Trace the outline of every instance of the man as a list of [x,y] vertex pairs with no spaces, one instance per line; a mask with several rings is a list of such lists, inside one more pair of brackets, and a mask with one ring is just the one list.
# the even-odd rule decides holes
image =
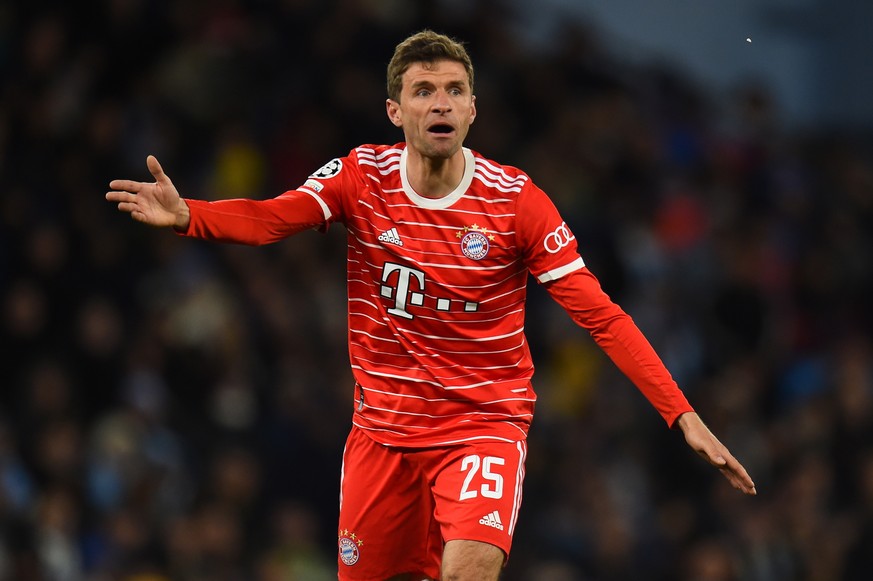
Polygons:
[[752,495],[756,490],[747,472],[701,421],[633,321],[604,293],[578,253],[575,238],[548,197],[522,171],[490,161],[462,145],[476,114],[473,67],[464,46],[445,36],[424,30],[399,44],[388,67],[387,118],[403,131],[405,141],[395,145],[363,145],[317,170],[300,187],[269,200],[227,200],[210,203],[181,197],[154,156],[146,162],[155,183],[113,180],[106,198],[139,221],[156,226],[171,226],[186,236],[254,245],[275,242],[306,229],[342,222],[348,230],[349,350],[355,379],[353,423],[343,456],[339,528],[339,578],[343,580],[408,579],[496,580],[509,554],[521,499],[527,436],[536,397],[531,385],[533,366],[523,330],[526,281],[531,273],[594,339],[658,410],[669,426],[683,430],[688,445],[723,473],[735,488]]

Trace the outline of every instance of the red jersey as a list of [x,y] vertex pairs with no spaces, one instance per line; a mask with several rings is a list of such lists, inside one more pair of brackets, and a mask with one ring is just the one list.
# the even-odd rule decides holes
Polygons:
[[636,325],[602,290],[579,256],[574,236],[549,198],[521,170],[496,163],[464,148],[465,172],[457,189],[438,200],[420,196],[408,185],[405,144],[390,146],[363,145],[328,163],[297,188],[270,200],[187,201],[191,211],[190,236],[249,244],[271,243],[305,229],[341,222],[348,230],[348,337],[350,360],[356,382],[353,422],[377,441],[396,446],[439,446],[481,439],[514,441],[525,438],[532,418],[536,396],[531,384],[534,368],[524,331],[527,276],[531,273],[592,337],[644,394],[670,425],[684,412],[693,410]]

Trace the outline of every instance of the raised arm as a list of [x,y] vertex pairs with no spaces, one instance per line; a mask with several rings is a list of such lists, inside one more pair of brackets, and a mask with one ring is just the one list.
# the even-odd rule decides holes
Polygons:
[[112,180],[109,185],[111,189],[105,196],[108,201],[116,203],[120,211],[129,213],[134,220],[157,227],[171,226],[178,230],[183,231],[187,229],[190,221],[189,207],[181,197],[169,178],[164,172],[158,160],[150,154],[147,158],[147,167],[156,181],[152,183],[127,180]]

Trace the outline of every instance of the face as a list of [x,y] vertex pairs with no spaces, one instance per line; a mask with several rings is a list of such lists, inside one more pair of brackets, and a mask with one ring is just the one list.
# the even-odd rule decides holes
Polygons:
[[414,63],[404,72],[400,102],[387,99],[387,111],[389,118],[394,125],[403,129],[407,146],[426,157],[437,158],[450,158],[459,151],[476,114],[475,102],[463,64],[447,60],[439,60],[432,63]]

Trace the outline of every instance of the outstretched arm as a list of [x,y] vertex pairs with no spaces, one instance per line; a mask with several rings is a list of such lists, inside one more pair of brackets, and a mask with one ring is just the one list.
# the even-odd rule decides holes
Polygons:
[[756,488],[754,483],[744,467],[715,436],[703,422],[695,412],[689,412],[681,415],[676,422],[678,427],[682,430],[689,446],[710,464],[718,469],[731,484],[735,488],[747,494],[756,495]]
[[602,290],[596,278],[584,267],[550,283],[547,287],[552,296],[564,307],[577,323],[590,331],[593,338],[650,401],[670,426],[681,429],[689,446],[712,465],[719,469],[732,485],[746,494],[756,494],[755,486],[745,469],[699,418],[649,343],[628,315],[615,304]]
[[304,189],[290,190],[274,198],[261,200],[243,198],[212,201],[182,198],[170,179],[163,171],[157,159],[150,155],[147,159],[147,167],[155,179],[153,183],[127,180],[114,180],[109,183],[111,190],[106,193],[106,200],[117,203],[119,210],[130,214],[133,219],[152,226],[171,226],[180,234],[196,238],[232,243],[255,245],[272,243],[307,229],[325,226],[331,214],[326,204],[313,191]]
[[154,226],[171,226],[178,230],[183,231],[187,229],[190,221],[189,207],[181,197],[155,157],[150,154],[147,158],[147,167],[155,179],[155,183],[140,182],[128,180],[112,180],[108,186],[112,189],[105,195],[108,201],[117,203],[119,210],[130,214],[133,219]]

